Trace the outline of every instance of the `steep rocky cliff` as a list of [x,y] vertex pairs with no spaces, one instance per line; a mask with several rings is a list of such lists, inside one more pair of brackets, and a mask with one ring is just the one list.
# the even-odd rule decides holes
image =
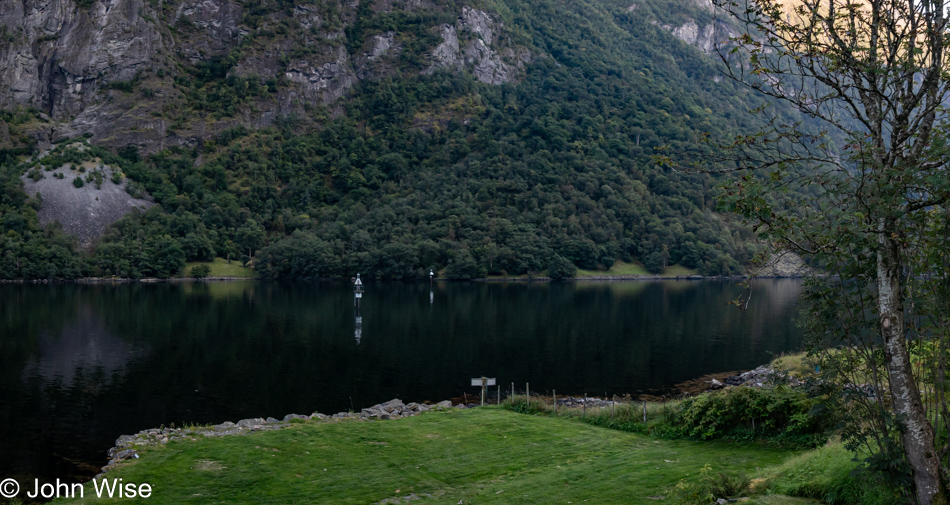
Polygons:
[[[503,24],[487,11],[421,0],[330,1],[284,5],[279,2],[220,0],[0,0],[0,69],[0,108],[34,108],[41,120],[20,129],[44,148],[61,139],[92,134],[91,143],[113,147],[135,144],[148,153],[173,145],[192,147],[236,125],[259,127],[270,125],[277,118],[323,106],[332,108],[361,80],[400,71],[429,72],[442,67],[471,72],[479,80],[493,85],[516,80],[532,57],[529,49],[511,44]],[[203,91],[188,86],[201,79],[237,79],[242,86],[267,89],[242,98],[232,113],[194,112]],[[411,56],[422,64],[407,65],[399,59],[407,44],[424,53]],[[368,25],[367,18],[388,20],[388,30]],[[422,39],[437,40],[435,47],[427,47]],[[0,135],[10,137],[3,123]]]
[[[179,0],[0,0],[0,129],[0,278],[72,278],[83,275],[170,276],[186,262],[249,255],[264,275],[279,277],[326,277],[361,272],[380,278],[415,278],[443,268],[453,278],[501,275],[571,274],[573,268],[605,269],[618,260],[641,263],[652,273],[675,263],[705,275],[736,274],[757,250],[753,233],[714,213],[717,181],[707,175],[670,173],[652,158],[664,145],[686,150],[703,134],[724,135],[758,124],[748,114],[751,92],[719,77],[716,59],[704,55],[726,31],[709,7],[694,0]],[[149,206],[122,191],[122,177],[132,182],[130,193],[149,195],[153,209],[120,217],[133,206]],[[91,254],[76,253],[75,237]]]
[[[738,36],[740,32],[728,15],[716,7],[711,0],[693,0],[688,2],[692,8],[681,13],[677,16],[668,16],[673,20],[661,21],[654,18],[650,23],[667,31],[680,40],[699,49],[706,54],[716,54],[717,47],[729,45],[729,39]],[[637,10],[639,4],[633,3],[628,8],[630,12]]]

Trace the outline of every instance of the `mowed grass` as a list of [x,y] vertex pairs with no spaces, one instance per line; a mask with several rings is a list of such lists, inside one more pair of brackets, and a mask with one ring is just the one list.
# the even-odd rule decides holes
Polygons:
[[590,270],[578,269],[576,276],[578,278],[601,276],[652,276],[642,265],[635,263],[629,263],[618,260],[607,271],[597,270]]
[[213,262],[187,262],[182,275],[185,277],[191,277],[191,268],[198,265],[208,265],[211,269],[209,277],[245,277],[250,278],[255,276],[254,270],[243,266],[239,260],[232,259],[230,263],[225,258],[215,258]]
[[[143,456],[108,474],[109,478],[122,478],[124,482],[149,483],[155,488],[149,503],[370,504],[392,499],[414,504],[541,504],[564,503],[613,504],[653,504],[681,479],[695,478],[707,462],[716,470],[754,474],[757,468],[777,465],[793,454],[789,451],[734,443],[659,440],[568,420],[520,414],[493,408],[424,413],[420,416],[392,421],[369,422],[303,423],[280,431],[171,443],[166,446],[143,451]],[[85,499],[59,500],[55,503],[108,503],[122,500],[98,500],[90,484],[86,487]]]

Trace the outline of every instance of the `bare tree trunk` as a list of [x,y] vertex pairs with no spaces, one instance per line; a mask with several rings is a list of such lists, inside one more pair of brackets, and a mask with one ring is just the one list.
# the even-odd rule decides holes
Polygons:
[[913,474],[918,500],[921,505],[945,505],[947,501],[946,485],[943,481],[935,444],[933,429],[928,421],[909,357],[903,318],[903,294],[899,268],[900,262],[899,244],[887,231],[887,227],[881,226],[877,259],[878,304],[881,333],[884,342],[886,362],[894,412],[902,418],[905,429],[901,435],[903,449]]

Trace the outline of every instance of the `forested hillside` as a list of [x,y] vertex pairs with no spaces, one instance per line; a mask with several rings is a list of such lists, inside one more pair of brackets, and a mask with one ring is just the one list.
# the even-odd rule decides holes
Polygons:
[[[709,7],[687,0],[630,1],[600,0],[413,1],[257,0],[222,2],[209,14],[207,3],[122,0],[136,8],[127,25],[151,36],[128,47],[151,47],[124,71],[120,61],[87,79],[64,72],[64,86],[39,93],[13,82],[0,87],[6,110],[0,116],[1,213],[0,278],[73,278],[82,276],[165,277],[180,274],[185,262],[225,257],[252,261],[261,276],[285,278],[363,275],[396,279],[425,277],[431,267],[457,279],[501,274],[571,276],[575,268],[604,269],[618,260],[641,263],[652,273],[675,263],[708,275],[740,274],[758,248],[750,231],[715,210],[718,180],[711,175],[674,173],[655,164],[656,147],[687,150],[704,131],[720,137],[756,126],[753,94],[719,75],[715,58],[705,54],[714,38],[725,39],[730,30]],[[127,182],[128,192],[150,196],[157,205],[119,220],[86,251],[54,224],[40,224],[43,196],[27,198],[23,180],[45,178],[66,162],[76,169],[73,177],[100,184]],[[21,47],[72,43],[72,34],[49,40],[5,23],[0,14],[0,62]],[[74,15],[60,32],[102,15],[102,0],[48,0],[67,2]],[[77,169],[84,162],[120,169],[110,179]]]

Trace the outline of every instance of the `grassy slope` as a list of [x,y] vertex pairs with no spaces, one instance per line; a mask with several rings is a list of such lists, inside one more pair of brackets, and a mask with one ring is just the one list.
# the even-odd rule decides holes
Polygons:
[[644,267],[637,263],[627,263],[618,259],[611,268],[605,271],[597,270],[590,270],[578,269],[576,276],[578,278],[597,276],[611,276],[638,275],[649,276],[651,275]]
[[[551,503],[657,503],[648,497],[663,496],[679,479],[694,477],[706,462],[716,469],[752,473],[756,468],[777,465],[791,454],[787,451],[740,444],[659,440],[560,419],[524,415],[495,409],[477,409],[427,413],[413,418],[384,422],[307,423],[276,432],[172,444],[145,452],[143,457],[108,475],[130,482],[149,482],[156,488],[149,503],[371,503],[415,493],[420,497],[400,503],[452,504]],[[101,503],[89,487],[85,500],[61,500],[56,503]]]
[[[628,263],[618,260],[611,268],[605,271],[599,270],[590,270],[578,269],[575,278],[613,276],[638,276],[653,277],[654,275],[647,271],[643,266],[638,263]],[[663,272],[658,275],[665,276],[685,276],[698,274],[697,270],[676,264],[670,266]]]
[[254,277],[255,273],[253,269],[242,266],[241,262],[237,260],[231,260],[230,265],[227,259],[221,258],[215,258],[213,262],[187,262],[183,272],[183,276],[187,277],[191,276],[191,269],[195,266],[205,264],[211,267],[210,277]]

